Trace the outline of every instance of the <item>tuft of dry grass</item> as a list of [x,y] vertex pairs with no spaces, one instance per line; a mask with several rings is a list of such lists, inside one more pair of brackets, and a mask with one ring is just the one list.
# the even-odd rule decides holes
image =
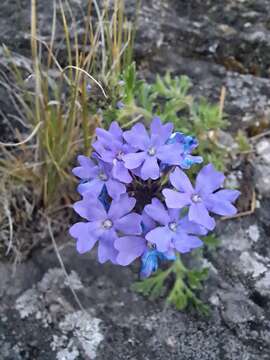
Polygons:
[[[30,202],[34,208],[47,212],[69,204],[75,182],[70,172],[77,152],[90,153],[91,142],[96,126],[100,124],[100,117],[95,112],[95,100],[111,101],[106,97],[107,89],[118,80],[119,75],[132,59],[132,52],[135,30],[125,15],[124,0],[114,0],[113,10],[106,0],[101,10],[96,0],[89,0],[86,12],[82,8],[84,28],[83,34],[78,28],[78,24],[68,0],[54,0],[50,41],[44,41],[38,22],[36,0],[31,0],[31,61],[27,62],[27,69],[23,70],[13,56],[9,49],[3,46],[5,61],[1,62],[4,71],[0,71],[0,84],[5,90],[17,112],[16,118],[6,117],[6,121],[13,133],[14,142],[0,142],[1,153],[0,164],[0,197],[4,205],[0,217],[3,231],[10,235],[3,245],[6,253],[10,253],[11,249],[17,249],[15,235],[19,223],[16,219],[17,211],[21,211],[25,219],[29,215],[24,208],[18,210],[15,205],[18,194],[16,189],[20,188],[22,197],[30,193]],[[59,60],[56,38],[62,32],[65,46],[64,62]],[[14,125],[17,120],[26,132],[19,132]]]

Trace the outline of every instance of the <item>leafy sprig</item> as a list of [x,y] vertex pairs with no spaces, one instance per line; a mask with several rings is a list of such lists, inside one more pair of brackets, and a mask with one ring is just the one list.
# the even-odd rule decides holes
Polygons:
[[[169,72],[163,77],[157,75],[155,82],[151,84],[137,77],[136,68],[134,63],[125,69],[121,78],[112,92],[112,105],[104,113],[104,118],[105,124],[109,124],[112,119],[117,120],[126,128],[134,124],[136,121],[144,119],[146,123],[150,122],[154,114],[158,116],[164,121],[170,121],[174,123],[176,131],[180,131],[197,137],[200,144],[197,151],[200,155],[204,157],[205,162],[211,162],[220,170],[224,170],[227,154],[225,149],[220,147],[217,140],[216,133],[221,129],[226,128],[227,124],[226,118],[218,104],[211,104],[204,98],[195,99],[190,93],[193,84],[187,76],[178,76],[172,77]],[[117,103],[120,99],[123,104],[123,108],[117,110]]]
[[[197,291],[202,289],[202,282],[208,278],[208,268],[192,270],[188,269],[183,263],[179,254],[178,254],[176,259],[167,270],[158,270],[153,276],[142,281],[137,282],[132,286],[133,290],[139,292],[145,296],[149,296],[152,300],[156,299],[161,296],[166,296],[166,302],[175,306],[179,310],[185,310],[190,304],[200,313],[208,316],[209,310],[208,306],[201,301],[197,296]],[[169,280],[173,280],[173,285],[169,287]]]

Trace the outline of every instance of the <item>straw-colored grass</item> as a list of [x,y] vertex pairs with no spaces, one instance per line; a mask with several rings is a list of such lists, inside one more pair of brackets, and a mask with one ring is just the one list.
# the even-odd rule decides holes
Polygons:
[[[49,41],[45,42],[42,37],[42,29],[39,29],[36,4],[36,0],[31,0],[31,48],[32,58],[28,65],[28,77],[14,59],[10,50],[3,46],[6,60],[0,81],[0,85],[4,87],[17,112],[16,120],[7,117],[11,129],[15,128],[14,124],[17,119],[27,130],[22,134],[15,130],[13,136],[15,140],[7,143],[3,141],[0,144],[2,155],[0,159],[0,196],[4,204],[3,212],[0,219],[4,225],[5,229],[9,229],[10,237],[8,248],[12,244],[14,233],[14,209],[11,198],[14,190],[19,187],[32,193],[33,201],[41,210],[51,209],[69,203],[74,187],[74,179],[71,175],[70,171],[77,153],[90,154],[91,142],[96,126],[101,124],[101,118],[96,112],[95,101],[109,102],[107,89],[118,81],[119,75],[131,61],[134,36],[134,27],[125,17],[124,0],[115,0],[113,9],[109,9],[109,2],[105,2],[102,10],[96,0],[89,0],[83,19],[84,23],[83,36],[78,30],[78,24],[68,0],[59,0],[54,2],[54,10],[52,15],[51,34]],[[57,47],[56,36],[62,33],[66,51],[66,63],[61,63],[57,57]]]

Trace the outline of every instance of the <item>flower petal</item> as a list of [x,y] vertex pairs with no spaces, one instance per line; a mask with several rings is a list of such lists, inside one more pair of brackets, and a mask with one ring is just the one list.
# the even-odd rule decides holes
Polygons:
[[158,179],[160,175],[160,171],[159,166],[157,160],[154,156],[148,156],[142,166],[141,171],[141,178],[144,180],[146,180],[150,178],[154,180]]
[[171,174],[170,177],[170,181],[173,186],[178,190],[181,192],[188,193],[190,194],[194,192],[194,190],[189,178],[181,169],[177,167]]
[[77,239],[77,245],[76,243],[77,251],[81,254],[86,253],[92,249],[97,241],[98,238],[93,233],[91,234],[92,230],[96,230],[97,231],[100,225],[100,222],[88,223],[83,222],[79,222],[79,223],[74,224],[69,230],[70,235],[74,238]]
[[98,171],[98,166],[89,158],[85,156],[80,155],[79,157],[78,155],[78,161],[81,166],[76,167],[72,169],[72,173],[76,176],[81,179],[89,179],[93,178],[97,175]]
[[101,139],[103,146],[105,143],[109,143],[109,144],[116,140],[113,135],[113,134],[106,130],[102,128],[96,128],[95,132],[100,141]]
[[98,197],[104,185],[104,182],[99,179],[94,179],[83,183],[79,184],[77,188],[78,193],[82,195],[90,191],[93,197]]
[[112,200],[110,208],[108,213],[109,217],[113,220],[118,219],[129,213],[134,207],[136,203],[136,199],[132,197],[130,197],[126,194],[122,194],[119,200]]
[[142,213],[142,223],[143,233],[147,233],[148,232],[157,226],[154,220],[147,214],[145,210]]
[[218,196],[219,199],[224,201],[235,202],[240,195],[241,194],[240,191],[236,190],[228,189],[223,189],[214,193],[215,196]]
[[224,199],[218,195],[219,191],[217,193],[209,195],[204,201],[208,210],[213,213],[223,216],[231,216],[236,214],[237,210],[230,202],[226,200],[222,200]]
[[124,183],[130,183],[132,180],[132,178],[128,170],[125,166],[123,161],[120,161],[116,160],[113,167],[112,172],[113,177],[118,180]]
[[184,231],[180,231],[176,233],[173,239],[173,242],[176,249],[178,251],[181,253],[185,253],[189,252],[193,249],[197,248],[203,245],[203,243],[198,237],[189,235],[184,232]]
[[93,160],[88,157],[83,155],[79,155],[77,159],[79,163],[82,167],[88,167],[92,168],[93,167],[97,165],[93,162]]
[[137,149],[144,150],[148,148],[150,141],[150,139],[144,125],[140,123],[138,123],[133,126],[131,130],[124,132],[123,136],[127,143],[128,143],[133,147]]
[[109,164],[112,164],[114,160],[115,156],[115,152],[108,150],[106,150],[102,148],[100,148],[99,151],[99,156],[101,160]]
[[210,216],[207,209],[204,204],[205,203],[192,203],[189,209],[189,213],[188,214],[189,220],[201,225],[210,230],[213,230],[215,226],[215,220],[211,217]]
[[157,151],[157,156],[162,162],[163,163],[170,165],[180,165],[182,161],[183,147],[181,144],[175,143],[171,144],[160,146]]
[[170,221],[177,222],[179,221],[180,211],[179,209],[174,209],[170,208],[169,210],[168,208],[169,218],[170,216]]
[[88,193],[86,193],[83,198],[83,200],[76,202],[73,206],[74,210],[82,217],[90,221],[101,220],[105,219],[107,216],[107,214],[103,206],[99,200],[97,199],[93,199],[93,195]]
[[116,121],[113,121],[110,126],[109,131],[115,138],[120,140],[122,137],[123,132],[119,125]]
[[162,192],[163,196],[164,194],[166,204],[168,208],[171,208],[180,209],[190,204],[191,202],[190,195],[185,193],[181,193],[177,191],[169,189],[164,189]]
[[110,178],[106,183],[106,186],[108,193],[112,199],[119,199],[120,196],[126,192],[126,188],[125,185],[116,180]]
[[145,152],[140,152],[136,153],[132,153],[124,155],[123,158],[125,165],[126,168],[129,169],[135,169],[139,167],[143,162],[146,158],[146,156],[147,156]]
[[123,237],[117,238],[114,244],[116,249],[120,252],[119,253],[116,259],[117,263],[124,266],[128,265],[132,262],[138,257],[142,255],[146,248],[146,241],[143,237],[133,236],[125,236]]
[[156,250],[148,249],[147,248],[142,257],[142,262],[140,274],[140,278],[143,279],[147,278],[148,277],[154,272],[158,269],[158,265],[159,255],[158,257],[159,252]]
[[98,252],[98,258],[99,262],[103,264],[104,263],[109,259],[112,263],[116,264],[116,258],[119,252],[115,249],[114,244],[117,238],[117,236],[114,230],[112,229],[104,232],[102,236],[99,241]]
[[201,164],[203,162],[203,158],[200,156],[195,156],[188,154],[183,154],[182,157],[181,164],[180,162],[180,167],[184,169],[189,169],[195,164]]
[[133,235],[138,235],[142,233],[142,228],[141,223],[142,219],[141,215],[134,213],[130,213],[118,219],[114,222],[114,226],[116,229],[124,234]]
[[167,225],[169,223],[170,219],[168,213],[162,203],[157,199],[153,199],[151,204],[145,206],[144,210],[147,214],[149,216],[154,220],[159,223],[163,225]]
[[164,252],[169,250],[171,244],[172,234],[172,233],[167,226],[163,226],[165,227],[158,227],[152,230],[146,235],[146,239],[150,242],[157,245],[156,246],[158,251]]
[[223,183],[225,178],[223,173],[216,171],[213,165],[212,164],[208,164],[201,169],[198,175],[196,180],[195,191],[203,196],[207,195],[214,192],[216,190],[221,187]]
[[208,231],[205,227],[194,222],[189,220],[188,216],[184,216],[179,222],[180,229],[183,229],[186,233],[190,234],[199,235],[205,235],[209,232]]
[[154,117],[151,123],[151,132],[152,136],[155,135],[156,135],[158,139],[158,143],[154,144],[156,145],[160,145],[163,144],[168,140],[172,133],[173,129],[173,124],[171,123],[166,123],[164,124],[162,123],[160,118],[158,117]]

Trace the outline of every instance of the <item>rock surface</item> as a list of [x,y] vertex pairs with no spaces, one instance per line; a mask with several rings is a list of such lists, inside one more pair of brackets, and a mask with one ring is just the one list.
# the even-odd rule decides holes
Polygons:
[[[212,305],[210,318],[204,318],[192,313],[182,313],[164,306],[163,300],[152,302],[132,292],[129,286],[137,279],[136,268],[131,269],[97,264],[94,254],[81,256],[76,253],[73,246],[66,245],[60,253],[69,275],[68,279],[60,267],[54,251],[39,251],[26,263],[18,266],[14,277],[11,265],[2,265],[0,285],[1,294],[0,311],[0,351],[2,359],[99,359],[165,359],[235,359],[246,360],[269,359],[270,344],[269,283],[269,271],[270,261],[269,252],[261,251],[267,244],[267,237],[263,229],[263,223],[256,223],[256,213],[252,218],[221,223],[219,227],[221,244],[217,252],[206,254],[207,264],[211,266],[210,276],[202,295],[203,299]],[[79,298],[79,303],[72,292]],[[259,239],[256,231],[260,232]]]
[[[270,199],[269,138],[265,137],[256,142],[255,151],[246,159],[255,176],[245,175],[242,160],[234,167],[234,181],[247,181],[249,189],[256,189],[256,210],[249,215],[232,220],[221,221],[218,227],[218,233],[221,243],[216,252],[205,251],[205,262],[211,269],[209,278],[201,295],[205,302],[211,304],[211,317],[204,318],[192,313],[182,313],[164,305],[163,299],[153,302],[132,292],[129,287],[137,278],[137,267],[123,268],[110,265],[101,266],[96,263],[95,254],[80,256],[76,254],[73,246],[65,245],[60,252],[68,273],[68,278],[60,267],[54,250],[37,250],[27,262],[18,265],[15,274],[12,264],[0,263],[0,358],[4,360],[20,360],[24,359],[57,360],[91,359],[104,360],[153,360],[270,360],[270,249],[269,245],[270,227]],[[227,89],[225,107],[233,132],[240,128],[245,129],[252,135],[262,126],[269,126],[270,5],[268,0],[205,0],[148,0],[142,2],[136,46],[136,58],[142,75],[152,80],[155,74],[171,70],[176,74],[188,74],[194,83],[194,94],[198,97],[202,94],[212,100],[218,101],[222,85]],[[0,43],[5,43],[19,54],[29,57],[29,1],[3,0],[0,6]],[[41,0],[38,3],[44,39],[48,37],[52,15],[52,2]],[[5,92],[0,92],[0,104],[2,111],[13,111],[6,99]],[[130,13],[134,12],[134,1],[128,0],[126,4]],[[77,12],[83,2],[73,0],[72,5]],[[64,245],[68,239],[64,236],[56,240]],[[61,34],[57,32],[57,39],[61,39]]]

